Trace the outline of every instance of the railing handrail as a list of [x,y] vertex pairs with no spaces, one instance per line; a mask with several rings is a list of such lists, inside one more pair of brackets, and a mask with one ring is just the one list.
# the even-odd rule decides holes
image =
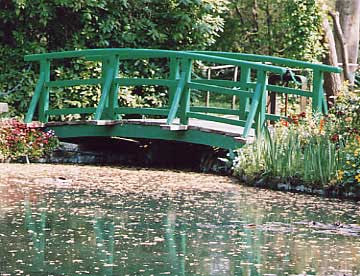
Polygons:
[[69,58],[80,58],[95,57],[99,58],[117,55],[121,59],[157,58],[186,58],[196,60],[208,61],[209,62],[239,66],[246,66],[254,69],[267,71],[279,74],[286,74],[286,69],[282,67],[273,65],[263,64],[251,61],[241,60],[215,55],[209,52],[209,54],[192,52],[167,50],[145,49],[115,48],[106,48],[104,49],[95,49],[71,51],[57,52],[30,55],[26,55],[24,59],[26,61],[36,61]]
[[342,73],[342,68],[335,66],[330,66],[330,65],[314,63],[305,61],[295,60],[287,58],[278,57],[263,55],[252,54],[240,53],[227,52],[207,51],[191,51],[189,52],[204,54],[209,54],[217,56],[225,57],[242,60],[245,60],[253,62],[270,62],[277,65],[289,66],[290,67],[307,68],[315,70],[319,70],[324,72],[335,73]]

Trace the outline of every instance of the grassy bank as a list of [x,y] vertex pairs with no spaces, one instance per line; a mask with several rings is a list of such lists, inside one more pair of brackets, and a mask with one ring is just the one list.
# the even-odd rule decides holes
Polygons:
[[267,187],[273,187],[319,193],[329,195],[343,196],[360,198],[360,97],[355,95],[339,98],[336,105],[327,116],[314,116],[303,113],[291,116],[286,120],[278,122],[271,131],[266,132],[253,144],[244,147],[238,151],[238,155],[234,162],[234,171],[235,175],[250,185],[259,185]]

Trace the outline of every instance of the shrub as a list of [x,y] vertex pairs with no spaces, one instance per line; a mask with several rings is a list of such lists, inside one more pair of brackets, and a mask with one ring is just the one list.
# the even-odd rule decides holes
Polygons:
[[38,158],[50,153],[57,147],[59,142],[52,130],[45,131],[35,128],[28,127],[27,125],[16,120],[4,120],[0,122],[0,160],[16,160],[22,157],[25,157],[27,161],[31,158]]
[[337,172],[337,181],[346,191],[351,192],[356,192],[360,190],[360,136],[357,136],[345,146],[342,156],[341,163],[341,168]]

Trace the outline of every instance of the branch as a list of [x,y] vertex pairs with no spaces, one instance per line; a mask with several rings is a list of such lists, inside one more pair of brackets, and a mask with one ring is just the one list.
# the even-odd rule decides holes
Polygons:
[[242,14],[239,7],[236,5],[235,6],[235,10],[239,17],[241,24],[244,24],[244,22]]
[[351,82],[351,77],[349,71],[348,56],[347,45],[340,25],[339,14],[338,12],[335,13],[329,10],[329,14],[332,18],[334,23],[335,31],[337,37],[340,43],[341,52],[343,59],[344,79]]

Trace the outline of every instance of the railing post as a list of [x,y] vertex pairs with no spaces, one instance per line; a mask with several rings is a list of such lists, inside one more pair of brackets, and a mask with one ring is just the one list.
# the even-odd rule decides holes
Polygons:
[[25,123],[30,123],[33,119],[33,115],[34,117],[35,110],[38,104],[39,100],[44,84],[45,75],[44,72],[40,72],[39,80],[38,81],[36,85],[35,90],[28,109],[25,119]]
[[118,92],[119,84],[114,82],[114,79],[118,76],[119,68],[119,59],[118,55],[114,55],[116,56],[111,56],[109,66],[113,67],[114,70],[113,75],[113,79],[112,84],[110,88],[108,103],[108,110],[107,114],[108,114],[110,119],[114,120],[117,119],[121,119],[121,116],[114,113],[116,112],[113,110],[119,106],[118,101]]
[[257,115],[255,118],[256,123],[256,127],[260,126],[260,129],[255,129],[258,131],[262,131],[263,128],[265,124],[266,115],[267,97],[267,88],[266,90],[267,82],[267,75],[265,71],[259,70],[257,73],[257,82],[261,84],[261,86],[262,84],[259,104],[257,110]]
[[[210,92],[208,91],[206,91],[205,102],[205,107],[209,107],[210,103]],[[211,78],[211,67],[208,67],[207,70],[207,79],[210,80]]]
[[313,94],[312,101],[312,111],[315,113],[320,113],[324,110],[323,107],[323,100],[324,96],[323,93],[323,72],[320,71],[315,69],[313,72],[313,76],[312,93]]
[[[246,120],[247,115],[247,111],[249,104],[249,98],[247,97],[245,98],[239,98],[239,119],[242,120]],[[245,84],[249,82],[250,80],[250,74],[251,70],[249,67],[241,66],[240,79],[241,84]],[[240,87],[243,89],[248,89],[245,87]]]
[[257,70],[257,80],[254,94],[252,98],[251,104],[248,116],[247,115],[246,123],[244,128],[243,137],[247,137],[251,128],[255,120],[260,127],[262,128],[265,122],[266,97],[266,91],[267,77],[265,72],[261,70]]
[[[49,116],[45,113],[48,111],[49,107],[49,87],[43,85],[41,90],[38,107],[39,119],[40,122],[46,123],[48,122],[48,118]],[[50,81],[50,61],[47,59],[40,61],[40,74],[44,74],[44,82],[46,82]]]
[[190,90],[186,84],[191,80],[192,60],[190,59],[182,59],[181,62],[181,69],[182,73],[185,73],[185,86],[184,86],[182,95],[180,103],[180,115],[179,113],[180,120],[180,124],[187,125],[188,123],[188,114],[187,114],[190,110]]
[[[180,78],[179,65],[179,59],[174,57],[171,57],[170,60],[170,70],[169,79],[172,80],[177,80]],[[170,107],[172,102],[173,102],[176,91],[176,86],[173,86],[169,88],[169,105]]]
[[[234,67],[234,72],[233,81],[236,82],[237,82],[238,78],[238,66]],[[231,108],[234,109],[235,109],[236,103],[236,96],[234,95],[233,94],[232,99]]]
[[[113,119],[115,116],[114,112],[115,98],[114,100],[116,94],[116,102],[117,100],[117,94],[115,90],[112,86],[114,82],[113,81],[115,77],[115,72],[119,69],[114,67],[117,63],[119,59],[114,56],[107,56],[102,59],[102,76],[101,95],[100,100],[97,107],[94,119],[96,120],[105,119]],[[112,97],[110,96],[112,90],[113,92]],[[110,107],[113,106],[113,108]]]

